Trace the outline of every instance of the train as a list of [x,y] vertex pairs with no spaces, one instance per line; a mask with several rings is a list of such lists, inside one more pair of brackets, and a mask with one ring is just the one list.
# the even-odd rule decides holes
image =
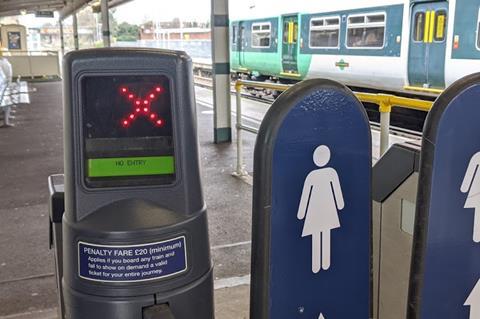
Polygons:
[[233,10],[230,25],[230,63],[232,71],[239,77],[283,83],[291,83],[310,78],[328,78],[341,82],[350,87],[418,95],[435,96],[455,81],[466,75],[480,71],[480,0],[451,0],[447,1],[415,0],[322,0],[270,1],[264,0],[265,5],[245,3],[248,8],[237,8]]

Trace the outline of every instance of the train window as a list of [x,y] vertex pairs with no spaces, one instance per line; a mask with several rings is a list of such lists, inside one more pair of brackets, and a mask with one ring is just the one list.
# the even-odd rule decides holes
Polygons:
[[298,23],[296,22],[294,23],[293,32],[293,43],[297,43],[298,39]]
[[380,22],[384,23],[385,21],[385,15],[383,14],[379,14],[375,15],[370,15],[366,17],[367,21],[367,22],[374,23],[380,23]]
[[288,43],[289,35],[290,25],[288,21],[286,21],[284,22],[283,35],[283,43]]
[[[239,31],[239,36],[238,38],[240,42],[239,45],[242,49],[244,45],[243,41],[244,43],[245,35],[245,27],[242,25],[241,24]],[[245,42],[245,47],[247,44],[245,40]]]
[[443,11],[437,11],[435,21],[435,27],[434,40],[438,42],[441,42],[445,40],[445,31],[447,23],[447,15],[446,11],[442,10]]
[[269,23],[254,23],[256,24],[252,24],[252,47],[255,48],[269,48],[270,46],[271,34],[271,24]]
[[311,19],[310,24],[310,37],[309,48],[334,48],[339,47],[340,21],[340,17],[328,17],[326,18],[315,18]]
[[235,45],[237,44],[237,36],[238,38],[237,31],[237,26],[233,25],[235,26],[232,26],[232,44]]
[[417,12],[415,15],[415,21],[413,36],[413,41],[420,42],[422,42],[424,37],[425,27],[425,12]]
[[356,16],[354,17],[349,17],[349,23],[352,24],[361,24],[365,23],[365,16]]
[[347,33],[346,46],[349,48],[363,48],[372,49],[383,48],[384,44],[386,21],[386,13],[374,13],[372,14],[349,16],[347,20]]

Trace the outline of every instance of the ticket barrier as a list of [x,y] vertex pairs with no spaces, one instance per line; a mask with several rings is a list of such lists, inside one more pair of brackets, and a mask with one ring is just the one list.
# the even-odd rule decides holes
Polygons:
[[472,319],[480,318],[480,177],[479,173],[480,161],[480,128],[478,124],[480,117],[480,109],[478,103],[480,95],[480,72],[465,77],[452,84],[436,101],[426,120],[422,144],[422,154],[420,165],[419,181],[411,272],[408,298],[407,319],[447,318]]
[[[64,174],[57,174],[48,177],[49,193],[49,199],[50,237],[50,249],[54,249],[55,267],[55,274],[58,292],[57,311],[58,318],[65,318],[63,291],[61,288],[61,283],[63,276],[63,262],[62,239],[62,220],[64,212]],[[169,307],[165,305],[157,305],[159,306],[147,308],[144,314],[144,319],[175,319],[174,315]]]
[[65,209],[64,198],[64,174],[57,174],[48,177],[49,197],[49,246],[54,252],[56,281],[58,294],[57,295],[58,299],[57,306],[58,318],[64,319],[63,311],[64,307],[63,300],[63,292],[61,288],[61,282],[63,275],[63,267],[62,220]]
[[436,101],[426,120],[420,152],[420,142],[396,145],[376,164],[373,171],[374,273],[374,319],[418,319],[441,318],[473,319],[480,317],[480,220],[477,209],[480,205],[480,180],[478,172],[480,165],[480,133],[478,122],[480,115],[478,100],[480,93],[480,73],[467,76],[452,84]]
[[[466,77],[451,85],[436,101],[427,118],[422,141],[395,145],[373,166],[370,194],[370,135],[358,102],[347,89],[331,81],[313,80],[302,82],[280,96],[262,122],[255,150],[254,171],[251,313],[252,319],[281,318],[328,318],[425,319],[438,318],[479,319],[480,315],[480,132],[479,120],[480,72]],[[373,210],[369,205],[373,198]]]
[[329,80],[313,79],[299,83],[280,96],[268,111],[262,123],[255,147],[254,164],[251,298],[250,319],[306,318],[331,319],[371,318],[371,296],[371,136],[369,123],[364,107],[351,91],[341,84]]
[[50,199],[50,242],[55,251],[57,285],[59,289],[59,317],[63,319],[170,319],[213,319],[213,282],[206,213],[200,179],[191,58],[182,52],[136,49],[95,49],[69,53],[64,60],[64,92],[65,176],[59,175],[49,177]]
[[406,143],[393,145],[387,152],[375,165],[372,172],[372,189],[373,209],[372,214],[373,232],[373,318],[380,319],[406,319],[406,314],[414,227],[416,198],[417,194],[419,165],[421,148],[420,142],[408,142]]
[[[313,79],[295,86],[277,99],[262,123],[255,150],[255,173],[254,180],[251,303],[250,318],[352,318],[405,319],[407,307],[420,153],[421,143],[396,144],[371,168],[370,128],[362,106],[349,90],[334,82]],[[320,237],[316,236],[312,229],[320,229]],[[314,243],[319,237],[321,246]],[[290,258],[284,258],[287,251]],[[372,177],[370,193],[370,174]]]

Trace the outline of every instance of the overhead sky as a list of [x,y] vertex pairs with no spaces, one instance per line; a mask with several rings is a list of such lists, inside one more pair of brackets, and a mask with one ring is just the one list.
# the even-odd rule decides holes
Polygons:
[[[121,22],[125,21],[134,24],[139,24],[148,20],[168,21],[176,17],[186,20],[197,21],[207,21],[210,19],[211,5],[211,0],[176,0],[172,2],[169,1],[135,0],[116,8],[115,17]],[[248,14],[253,7],[262,7],[271,8],[273,4],[277,7],[282,6],[291,0],[230,0],[229,5],[230,13],[236,15]]]
[[[208,21],[210,18],[210,12],[211,0],[177,0],[171,1],[149,0],[135,0],[117,8],[115,16],[120,22],[125,21],[130,23],[139,24],[148,20],[168,21],[176,17],[186,20],[195,21]],[[262,17],[279,15],[289,13],[306,12],[310,11],[315,12],[338,10],[350,8],[364,7],[367,1],[349,0],[297,0],[293,1],[289,0],[229,0],[230,19]],[[397,3],[399,0],[368,0],[368,5],[371,6],[383,5],[391,3]]]
[[[176,0],[172,1],[150,0],[134,0],[115,8],[115,18],[120,22],[128,22],[134,24],[140,24],[147,21],[169,21],[177,17],[186,21],[192,21],[205,22],[210,20],[211,0]],[[297,0],[293,1],[289,0],[229,0],[229,4],[230,18],[233,20],[241,18],[250,18],[272,16],[289,13],[304,12],[312,11],[317,12],[335,10],[365,6],[365,1],[351,0]],[[20,23],[30,26],[38,26],[46,22],[55,23],[55,19],[35,19],[33,15],[20,17]],[[369,5],[373,6],[397,2],[399,0],[368,0]]]
[[117,7],[115,11],[115,17],[119,22],[123,22],[123,21],[134,24],[139,24],[146,21],[158,20],[159,21],[169,21],[176,17],[183,19],[181,20],[197,21],[201,22],[210,20],[210,0],[180,0],[168,1],[136,0],[129,3]]

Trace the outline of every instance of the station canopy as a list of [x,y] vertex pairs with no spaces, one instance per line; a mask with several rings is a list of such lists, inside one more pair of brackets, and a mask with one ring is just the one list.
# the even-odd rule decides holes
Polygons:
[[[48,15],[49,12],[58,11],[62,19],[70,15],[84,6],[88,4],[98,7],[100,6],[100,0],[91,1],[93,0],[0,0],[0,16],[13,16],[22,14],[33,13],[42,16]],[[114,7],[132,0],[109,0],[109,4],[110,8]]]

